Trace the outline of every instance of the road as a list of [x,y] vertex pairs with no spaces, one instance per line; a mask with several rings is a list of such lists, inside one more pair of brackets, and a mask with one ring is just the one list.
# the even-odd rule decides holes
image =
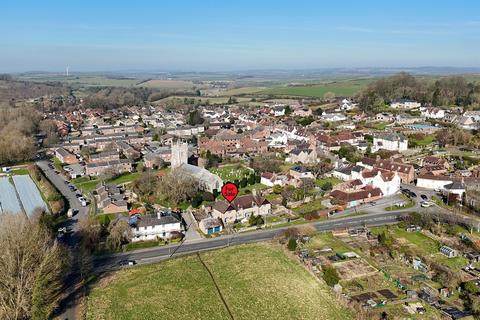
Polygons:
[[48,166],[49,161],[43,160],[36,162],[37,166],[41,169],[49,180],[60,192],[68,201],[71,209],[76,209],[79,213],[72,218],[67,221],[69,225],[73,231],[78,231],[78,221],[87,216],[88,212],[88,207],[82,207],[76,196],[77,191],[73,192],[69,189],[67,184],[65,183],[66,179],[60,174],[55,173],[55,169],[50,169]]
[[[49,161],[45,160],[35,162],[37,165],[43,172],[48,179],[67,200],[71,209],[75,209],[79,211],[74,217],[67,219],[63,226],[67,226],[71,228],[73,232],[69,236],[65,238],[65,241],[72,250],[72,256],[76,257],[75,253],[78,242],[79,221],[87,216],[89,208],[87,207],[82,207],[76,196],[77,191],[73,193],[65,182],[66,180],[62,175],[55,173],[55,170],[48,167]],[[76,293],[75,288],[78,278],[76,274],[73,271],[68,277],[65,283],[67,298],[63,300],[60,306],[61,314],[57,315],[59,319],[67,319],[71,320],[76,318],[76,304]],[[74,265],[73,269],[75,269],[75,259],[74,261]]]
[[[193,253],[193,252],[216,249],[228,246],[269,240],[280,234],[292,226],[282,228],[259,230],[213,238],[194,241],[186,241],[180,244],[157,247],[129,252],[97,257],[94,262],[95,271],[100,272],[105,272],[111,270],[118,269],[118,263],[123,260],[128,259],[136,260],[138,264],[145,264],[157,262],[168,258],[174,253],[175,255]],[[363,226],[371,226],[391,224],[398,222],[398,218],[404,215],[408,214],[409,210],[402,211],[373,213],[358,216],[339,218],[307,224],[314,227],[318,231],[326,231],[343,228],[349,228]]]

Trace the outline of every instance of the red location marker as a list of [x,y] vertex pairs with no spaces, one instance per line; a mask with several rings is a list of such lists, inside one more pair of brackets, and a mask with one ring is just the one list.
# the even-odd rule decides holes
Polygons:
[[238,193],[238,187],[234,184],[230,182],[227,182],[222,186],[221,193],[224,198],[229,202],[231,202],[237,197]]

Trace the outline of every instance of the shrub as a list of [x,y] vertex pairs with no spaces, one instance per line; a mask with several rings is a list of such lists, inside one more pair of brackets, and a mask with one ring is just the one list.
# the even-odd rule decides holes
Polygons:
[[247,177],[246,179],[245,177],[241,179],[240,184],[241,187],[244,188],[247,186],[248,182]]
[[255,184],[255,175],[253,174],[251,174],[248,179],[248,184],[251,185]]
[[295,251],[297,247],[297,243],[296,239],[292,237],[293,238],[290,238],[288,242],[287,247],[290,251]]
[[333,266],[327,266],[324,268],[324,272],[322,277],[327,284],[327,285],[332,286],[333,286],[339,282],[340,278],[336,270]]

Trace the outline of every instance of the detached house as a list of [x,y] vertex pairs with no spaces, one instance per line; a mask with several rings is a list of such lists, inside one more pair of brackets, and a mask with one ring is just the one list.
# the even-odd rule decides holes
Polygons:
[[408,140],[403,134],[394,132],[387,133],[378,133],[374,135],[373,139],[372,152],[375,152],[381,149],[392,151],[396,151],[400,152],[408,150]]
[[100,184],[94,192],[97,207],[105,213],[115,213],[128,212],[128,204],[124,195],[119,187],[112,185],[106,185]]
[[445,116],[445,110],[433,107],[431,108],[424,108],[426,109],[422,110],[421,115],[426,118],[439,119],[443,119]]
[[373,201],[380,199],[383,195],[383,194],[380,188],[378,188],[368,185],[359,190],[335,190],[330,193],[330,196],[335,199],[338,204],[343,205],[347,208],[356,206]]
[[141,216],[139,215],[131,218],[129,222],[132,228],[133,233],[132,242],[151,240],[170,239],[176,233],[180,234],[183,230],[182,222],[181,218],[178,214],[169,212],[157,212],[157,214]]
[[212,209],[212,218],[218,218],[225,224],[232,224],[239,221],[248,219],[252,214],[255,216],[264,216],[271,213],[271,205],[269,201],[262,197],[250,194],[238,197],[230,203],[226,201],[219,201],[215,203]]

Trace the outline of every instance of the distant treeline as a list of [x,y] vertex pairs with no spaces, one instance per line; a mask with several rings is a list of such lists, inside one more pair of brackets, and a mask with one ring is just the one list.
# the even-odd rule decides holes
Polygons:
[[360,92],[357,97],[360,107],[365,111],[374,111],[379,109],[397,99],[411,99],[426,104],[430,104],[434,106],[448,106],[455,105],[475,109],[480,108],[480,84],[467,81],[463,76],[447,76],[434,81],[427,78],[417,78],[407,73],[400,73],[396,75],[380,79],[372,83],[365,89]]

